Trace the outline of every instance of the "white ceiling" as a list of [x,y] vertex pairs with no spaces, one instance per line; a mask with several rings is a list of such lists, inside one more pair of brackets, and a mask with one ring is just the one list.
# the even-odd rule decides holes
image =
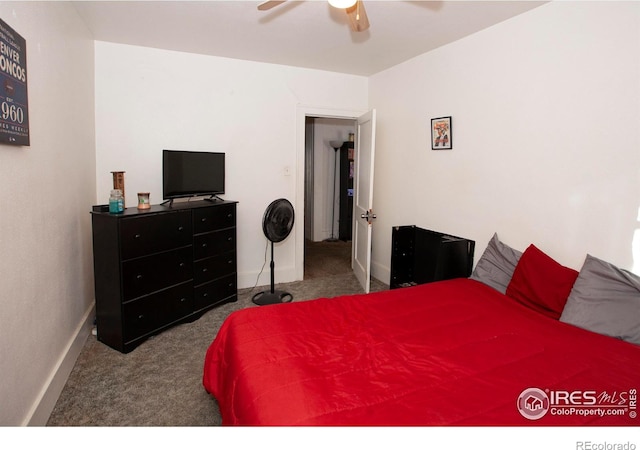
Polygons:
[[72,2],[96,40],[262,62],[325,70],[366,76],[371,75],[433,49],[488,27],[536,7],[545,2],[531,1],[442,1],[365,0],[366,11],[371,25],[369,30],[359,33],[351,32],[345,12],[332,7],[324,0],[290,1],[267,11],[257,11],[259,1],[237,0],[229,1],[215,0],[211,1],[80,1]]

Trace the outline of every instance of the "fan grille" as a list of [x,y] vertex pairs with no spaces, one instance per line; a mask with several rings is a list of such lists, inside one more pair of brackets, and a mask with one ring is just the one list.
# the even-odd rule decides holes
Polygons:
[[287,238],[291,231],[294,223],[294,209],[292,204],[286,199],[282,198],[274,201],[269,205],[265,211],[263,219],[263,231],[268,240],[272,242],[280,242]]

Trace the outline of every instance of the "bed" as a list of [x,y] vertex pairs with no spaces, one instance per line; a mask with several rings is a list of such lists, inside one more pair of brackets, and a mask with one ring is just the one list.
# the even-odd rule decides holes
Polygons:
[[[248,308],[229,314],[207,351],[204,364],[203,387],[217,400],[224,425],[367,425],[374,426],[513,425],[637,425],[637,391],[640,386],[640,333],[636,321],[640,321],[640,279],[588,254],[581,272],[561,266],[532,245],[522,254],[501,243],[495,234],[472,276],[380,292]],[[607,330],[592,331],[603,323],[603,316]],[[602,303],[616,303],[603,312]],[[613,291],[611,270],[617,275]],[[621,297],[620,282],[628,289]]]

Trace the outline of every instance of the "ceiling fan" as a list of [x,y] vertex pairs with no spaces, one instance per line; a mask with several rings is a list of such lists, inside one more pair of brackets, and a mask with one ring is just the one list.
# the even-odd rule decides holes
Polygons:
[[[370,26],[363,2],[362,0],[328,0],[330,5],[339,9],[344,9],[349,19],[351,31],[360,32],[367,30]],[[288,0],[268,0],[258,4],[258,10],[263,11],[268,10],[281,4],[286,2]]]

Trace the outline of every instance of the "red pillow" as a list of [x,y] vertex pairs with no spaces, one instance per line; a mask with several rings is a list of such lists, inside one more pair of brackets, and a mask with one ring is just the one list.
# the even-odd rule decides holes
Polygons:
[[506,295],[535,310],[552,318],[559,319],[574,283],[580,272],[561,265],[532,244],[527,248],[518,262],[506,291]]

